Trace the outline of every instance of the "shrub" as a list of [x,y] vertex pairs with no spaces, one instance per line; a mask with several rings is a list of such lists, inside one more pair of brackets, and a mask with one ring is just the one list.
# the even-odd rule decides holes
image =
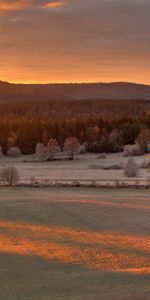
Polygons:
[[74,180],[72,184],[72,186],[76,187],[80,187],[81,185],[80,181]]
[[81,154],[85,154],[86,152],[86,147],[83,145],[81,145],[79,149],[79,153]]
[[133,145],[126,145],[125,144],[124,149],[123,155],[124,157],[135,156],[143,154],[141,152],[140,145],[137,143]]
[[149,169],[150,167],[150,160],[148,159],[149,160],[144,160],[140,165],[141,168],[145,169]]
[[103,166],[102,165],[92,164],[88,166],[90,167],[89,168],[101,170],[103,169]]
[[135,162],[133,158],[129,158],[127,162],[124,166],[124,175],[126,175],[128,177],[136,177],[138,173],[138,166]]
[[100,153],[97,158],[98,159],[102,159],[106,158],[106,153]]
[[88,168],[103,170],[119,170],[123,168],[120,164],[105,165],[102,165],[92,164],[88,166],[90,167]]
[[21,150],[17,147],[13,147],[9,148],[7,152],[7,156],[15,158],[16,157],[22,156],[21,155]]
[[104,170],[118,170],[122,169],[122,168],[120,164],[114,164],[110,165],[105,165],[101,168]]
[[2,169],[1,174],[1,180],[5,183],[6,183],[10,186],[16,185],[19,179],[19,174],[18,170],[14,167],[6,167]]

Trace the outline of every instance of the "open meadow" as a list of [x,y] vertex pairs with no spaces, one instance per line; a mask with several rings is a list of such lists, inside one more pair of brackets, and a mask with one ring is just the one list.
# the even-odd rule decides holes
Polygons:
[[5,300],[85,300],[150,300],[150,190],[109,190],[93,188],[4,188],[0,188],[0,299]]
[[[120,153],[113,153],[107,154],[105,158],[98,159],[99,155],[95,154],[88,153],[76,156],[74,160],[59,160],[59,153],[57,156],[58,160],[48,161],[34,161],[34,155],[23,155],[19,157],[13,158],[5,156],[0,158],[0,169],[7,167],[12,166],[16,167],[19,172],[21,180],[29,180],[33,177],[36,179],[49,179],[54,181],[57,180],[63,181],[64,180],[100,180],[104,179],[109,180],[123,180],[128,179],[124,174],[122,169],[109,168],[109,166],[115,165],[119,165],[122,163],[126,163],[129,157],[123,157],[123,152]],[[138,174],[137,179],[142,179],[146,180],[150,175],[149,170],[140,167]],[[138,156],[134,156],[134,160],[139,166],[148,159],[148,154]],[[107,170],[100,168],[102,167],[108,167]],[[60,157],[62,155],[60,152]]]

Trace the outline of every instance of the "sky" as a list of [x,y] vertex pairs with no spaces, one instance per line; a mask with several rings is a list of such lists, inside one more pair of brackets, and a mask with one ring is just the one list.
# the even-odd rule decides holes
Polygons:
[[150,0],[46,0],[0,0],[0,80],[15,82],[33,83],[62,82],[102,82],[123,81],[150,84]]

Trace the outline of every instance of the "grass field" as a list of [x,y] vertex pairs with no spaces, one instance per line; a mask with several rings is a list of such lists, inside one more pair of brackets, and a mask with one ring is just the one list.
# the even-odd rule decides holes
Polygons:
[[[61,160],[63,161],[36,162],[32,162],[33,156],[28,155],[15,158],[3,157],[0,158],[0,170],[4,167],[10,166],[14,166],[18,169],[21,179],[29,179],[34,176],[37,179],[50,179],[54,180],[60,179],[64,179],[66,180],[71,179],[75,180],[86,179],[94,180],[101,179],[115,180],[120,179],[128,179],[124,175],[123,170],[102,170],[92,169],[90,165],[97,165],[108,166],[114,164],[118,164],[118,165],[122,162],[126,162],[128,158],[124,157],[122,153],[107,154],[105,159],[97,159],[98,154],[92,154],[86,153],[75,158],[75,160],[71,161]],[[137,178],[141,178],[146,179],[149,177],[150,173],[145,169],[140,169]],[[134,157],[135,162],[139,165],[144,161],[148,160],[148,155],[143,155],[139,156]]]
[[20,188],[16,189],[2,188],[0,192],[0,300],[84,300],[150,300],[150,190],[104,190],[88,188],[56,188],[46,189]]

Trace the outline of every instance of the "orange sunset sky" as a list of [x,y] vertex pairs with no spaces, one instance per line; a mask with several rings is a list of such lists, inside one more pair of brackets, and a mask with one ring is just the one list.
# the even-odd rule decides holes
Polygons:
[[89,82],[101,81],[105,82],[116,81],[123,81],[138,82],[150,84],[150,0],[59,0],[52,1],[46,0],[0,0],[0,80],[4,80],[14,82]]

